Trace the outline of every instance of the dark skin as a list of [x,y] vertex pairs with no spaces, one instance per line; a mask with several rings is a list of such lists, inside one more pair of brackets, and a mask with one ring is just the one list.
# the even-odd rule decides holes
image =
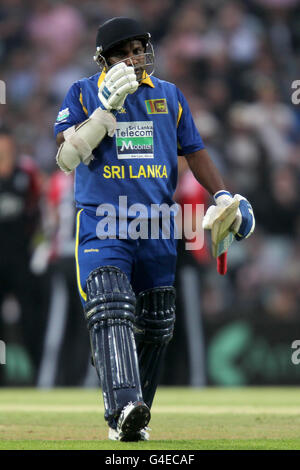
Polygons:
[[[223,180],[219,172],[212,161],[206,149],[202,149],[185,156],[190,169],[197,180],[211,195],[215,194],[216,192],[225,188]],[[116,64],[117,62],[124,61],[127,66],[133,66],[137,67],[141,63],[141,67],[136,69],[137,79],[139,80],[143,71],[142,65],[145,63],[143,57],[136,57],[145,52],[142,42],[139,40],[132,40],[124,42],[112,49],[106,59],[109,66]],[[64,137],[62,132],[59,132],[56,138],[57,145],[60,146],[64,141]]]
[[145,62],[143,55],[145,51],[143,44],[140,40],[133,40],[124,42],[114,48],[112,48],[107,59],[106,58],[109,67],[114,65],[122,60],[128,66],[134,66],[138,81],[140,80],[143,72],[143,66]]

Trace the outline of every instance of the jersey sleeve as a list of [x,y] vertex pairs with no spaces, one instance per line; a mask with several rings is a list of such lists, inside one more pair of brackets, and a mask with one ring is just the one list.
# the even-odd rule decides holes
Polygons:
[[54,133],[55,137],[59,133],[76,124],[78,124],[86,120],[88,117],[84,111],[82,103],[80,83],[76,82],[71,86],[66,96],[58,113],[54,127]]
[[177,87],[178,103],[178,109],[177,132],[178,155],[185,155],[191,153],[204,149],[205,147],[201,137],[196,127],[188,104],[186,100],[181,91]]

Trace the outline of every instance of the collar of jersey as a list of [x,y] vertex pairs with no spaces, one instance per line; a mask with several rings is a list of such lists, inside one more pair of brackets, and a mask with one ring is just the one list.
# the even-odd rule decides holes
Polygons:
[[[142,80],[139,86],[143,84],[147,85],[153,88],[155,88],[155,86],[152,81],[149,75],[144,70]],[[98,84],[97,82],[98,88],[99,88],[101,84],[105,77],[106,72],[105,69],[103,69],[98,79]]]
[[155,88],[155,86],[152,81],[150,77],[146,72],[144,69],[142,80],[140,84],[140,85],[143,84],[150,86],[150,87]]

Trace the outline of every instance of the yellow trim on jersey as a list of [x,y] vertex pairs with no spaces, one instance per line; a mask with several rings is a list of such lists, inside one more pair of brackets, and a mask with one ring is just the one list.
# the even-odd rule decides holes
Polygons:
[[[145,84],[153,88],[155,88],[155,86],[152,81],[150,77],[146,72],[144,69],[142,80],[140,84]],[[105,77],[106,73],[106,69],[104,68],[101,73],[98,79],[97,85],[98,87],[99,88]]]
[[97,84],[98,88],[99,88],[105,77],[106,73],[106,69],[104,67],[100,75],[99,76]]
[[84,106],[83,101],[82,92],[80,92],[79,99],[79,100],[86,115],[88,116],[88,111],[86,107]]
[[146,72],[145,70],[144,70],[142,79],[141,84],[145,84],[153,88],[155,88],[155,86],[152,81],[150,77]]
[[77,218],[76,237],[75,251],[76,267],[76,272],[78,288],[81,296],[84,300],[85,301],[87,300],[87,296],[85,292],[83,291],[80,280],[80,272],[78,258],[79,235],[80,217],[80,215],[83,210],[82,208],[77,214]]
[[183,110],[180,102],[178,102],[179,107],[177,119],[177,127],[178,127],[180,119],[181,119],[182,112]]

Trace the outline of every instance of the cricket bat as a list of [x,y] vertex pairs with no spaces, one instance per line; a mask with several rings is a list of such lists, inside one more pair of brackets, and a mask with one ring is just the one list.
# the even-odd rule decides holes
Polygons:
[[217,269],[220,274],[224,275],[227,270],[227,252],[234,239],[234,236],[232,232],[230,232],[230,228],[233,223],[234,222],[239,205],[239,200],[234,200],[231,204],[223,208],[220,212],[217,217],[214,221],[212,225],[211,231],[212,243],[212,254],[214,258],[217,258]]

